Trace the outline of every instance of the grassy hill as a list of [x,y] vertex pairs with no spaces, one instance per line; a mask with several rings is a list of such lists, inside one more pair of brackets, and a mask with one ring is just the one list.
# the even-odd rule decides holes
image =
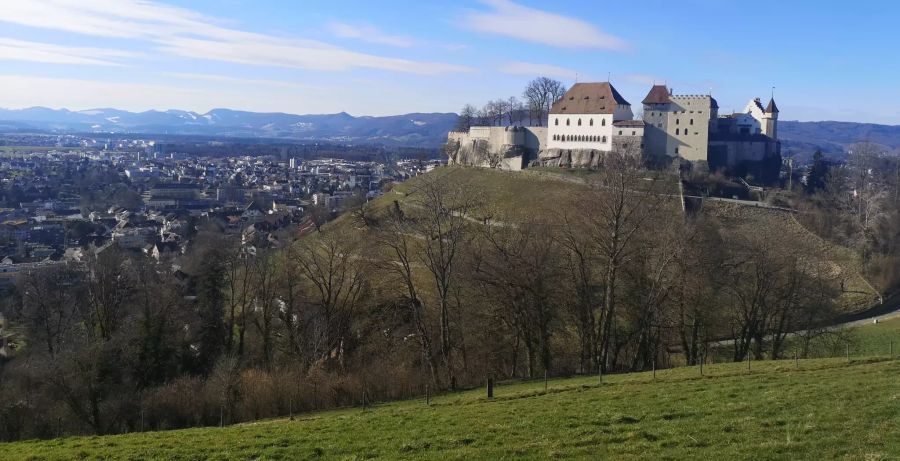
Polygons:
[[283,419],[226,427],[98,437],[81,437],[0,445],[4,460],[77,459],[499,459],[605,458],[614,459],[889,459],[900,455],[900,360],[870,359],[847,363],[845,358],[802,361],[798,370],[792,361],[752,363],[749,374],[744,363],[706,366],[702,377],[697,367],[647,373],[607,376],[599,387],[595,376],[551,381],[546,392],[542,381],[498,386],[495,399],[487,400],[482,389],[436,397],[428,407],[422,399],[302,416],[292,421]]
[[[459,181],[465,182],[484,193],[484,201],[490,209],[486,214],[497,220],[515,220],[538,212],[551,213],[561,211],[560,205],[567,203],[567,199],[586,190],[586,184],[596,172],[589,170],[562,170],[555,168],[536,168],[518,172],[506,172],[488,169],[470,168],[450,168],[448,173]],[[848,313],[860,312],[872,306],[878,298],[878,292],[862,275],[862,265],[858,258],[850,249],[839,246],[818,237],[802,226],[790,212],[729,202],[708,200],[703,203],[702,213],[715,218],[725,227],[743,227],[752,231],[787,237],[810,248],[810,254],[816,255],[838,277],[843,281],[844,292],[840,300],[843,310]],[[418,181],[414,178],[395,187],[393,191],[378,199],[377,206],[388,206],[395,200],[403,201],[407,194],[415,190]],[[653,189],[658,193],[678,196],[677,180],[663,177],[662,182]],[[331,225],[346,225],[346,216]]]

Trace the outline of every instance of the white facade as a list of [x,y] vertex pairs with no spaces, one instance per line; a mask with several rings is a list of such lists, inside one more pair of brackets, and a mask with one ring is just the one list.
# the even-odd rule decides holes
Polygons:
[[754,119],[756,123],[755,126],[757,130],[751,133],[760,133],[773,138],[777,138],[777,113],[773,113],[769,112],[763,107],[759,98],[755,98],[749,102],[744,112]]
[[604,151],[610,151],[612,147],[613,127],[614,114],[550,114],[547,139],[547,147],[551,149],[590,149]]

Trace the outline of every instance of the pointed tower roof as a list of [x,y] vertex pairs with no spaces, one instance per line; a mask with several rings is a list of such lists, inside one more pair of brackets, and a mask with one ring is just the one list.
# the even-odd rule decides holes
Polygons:
[[778,113],[779,111],[776,104],[775,103],[774,98],[771,98],[765,110],[766,113]]
[[667,104],[671,102],[669,96],[669,91],[665,85],[654,85],[649,92],[642,102],[644,104]]

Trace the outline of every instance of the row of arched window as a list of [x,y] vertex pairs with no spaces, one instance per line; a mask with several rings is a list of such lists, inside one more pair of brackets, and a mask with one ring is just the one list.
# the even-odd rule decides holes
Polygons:
[[[601,126],[606,126],[606,119],[601,119]],[[566,119],[566,126],[571,126],[571,121],[570,119]],[[594,126],[594,121],[593,119],[589,119],[589,126]],[[582,119],[578,119],[577,122],[577,126],[582,126]],[[554,123],[557,127],[559,124],[559,119],[557,118],[554,121]]]
[[[692,119],[690,119],[689,124],[692,125],[694,124],[694,120]],[[676,119],[676,125],[679,125],[680,123],[680,119]]]
[[584,142],[596,142],[607,143],[607,136],[585,135],[557,135],[559,134],[553,136],[553,140],[567,142],[565,141]]

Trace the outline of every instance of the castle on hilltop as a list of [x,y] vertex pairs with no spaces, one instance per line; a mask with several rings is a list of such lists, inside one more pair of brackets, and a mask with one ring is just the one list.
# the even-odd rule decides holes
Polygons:
[[446,149],[450,163],[517,170],[533,165],[569,167],[596,167],[604,154],[614,150],[642,155],[650,160],[682,160],[686,162],[707,162],[711,171],[723,170],[737,176],[752,175],[763,182],[777,179],[781,165],[780,144],[777,138],[778,109],[773,98],[764,106],[759,98],[751,100],[743,112],[719,116],[718,102],[710,95],[677,95],[665,85],[654,85],[642,101],[642,119],[635,119],[631,104],[608,82],[575,83],[550,109],[546,127],[494,126],[471,127],[467,132],[449,132]]

